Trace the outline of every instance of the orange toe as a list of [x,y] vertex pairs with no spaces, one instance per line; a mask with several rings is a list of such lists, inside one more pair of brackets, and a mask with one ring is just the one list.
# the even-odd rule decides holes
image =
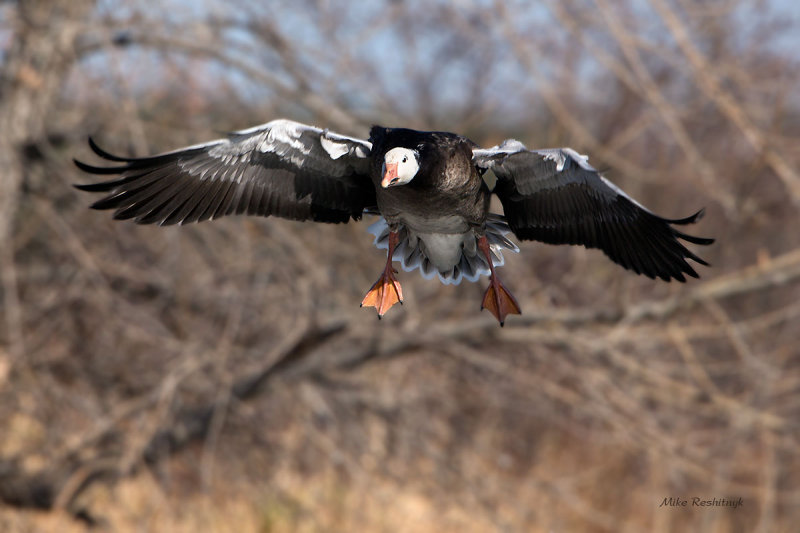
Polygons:
[[384,272],[379,279],[375,282],[362,301],[361,307],[375,307],[379,317],[382,317],[391,307],[397,303],[402,303],[403,298],[401,285],[393,275],[393,270],[390,269]]
[[522,314],[519,305],[514,297],[503,285],[499,280],[493,277],[484,295],[481,309],[488,309],[498,320],[503,327],[505,319],[508,314]]

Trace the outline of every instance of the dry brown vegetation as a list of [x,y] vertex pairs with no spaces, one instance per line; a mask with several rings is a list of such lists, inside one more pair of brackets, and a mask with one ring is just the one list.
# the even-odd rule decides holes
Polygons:
[[[0,531],[82,531],[88,522],[116,531],[795,531],[800,519],[800,348],[800,124],[798,26],[768,2],[664,0],[551,0],[530,8],[503,2],[314,2],[145,2],[118,0],[27,0],[0,4]],[[514,136],[531,146],[573,146],[609,172],[613,180],[660,214],[677,218],[706,205],[707,216],[693,231],[718,241],[701,253],[714,266],[687,284],[653,282],[625,272],[596,251],[529,243],[502,270],[525,312],[501,329],[487,312],[479,313],[481,283],[448,288],[409,273],[402,276],[407,303],[380,321],[357,305],[384,262],[362,223],[336,226],[237,217],[193,226],[160,228],[111,221],[107,213],[85,209],[91,199],[69,185],[88,180],[71,165],[71,157],[90,160],[85,141],[89,133],[114,152],[144,155],[211,138],[283,115],[362,137],[371,122],[464,132],[484,145]],[[659,508],[665,497],[743,498],[742,508]]]

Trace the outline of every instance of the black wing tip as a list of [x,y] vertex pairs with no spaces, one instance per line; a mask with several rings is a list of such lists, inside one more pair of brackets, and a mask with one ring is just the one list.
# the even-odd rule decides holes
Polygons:
[[[716,240],[712,238],[699,237],[691,235],[672,229],[674,236],[681,239],[694,244],[707,246],[713,244]],[[687,217],[679,219],[663,219],[666,223],[673,225],[686,225],[695,223],[704,217],[705,213],[705,208],[702,208],[695,213]],[[692,254],[688,256],[699,263],[707,265],[705,262]]]
[[94,168],[93,166],[83,162],[77,159],[73,158],[72,160],[73,162],[80,170],[91,173]]
[[96,185],[98,184],[72,184],[73,187],[79,190],[89,192],[95,192],[96,190]]
[[[85,163],[73,157],[73,162],[78,169],[89,174],[104,175],[120,174],[130,168],[131,160],[113,155],[100,148],[91,136],[88,139],[88,143],[93,152],[102,158],[107,160],[126,164],[121,166],[101,167]],[[88,192],[108,192],[117,181],[107,181],[90,184],[72,184],[76,189]]]
[[108,190],[105,186],[105,182],[99,182],[101,183],[87,184],[71,184],[76,189],[86,192],[105,192]]
[[[686,276],[696,279],[700,279],[700,276],[685,260],[680,262],[681,264],[674,263],[662,265],[670,269],[659,272],[652,270],[643,271],[638,273],[654,280],[659,279],[670,284],[673,280],[680,283],[685,283],[688,281]],[[702,259],[690,256],[685,256],[684,259],[688,258],[692,259],[701,264],[707,266],[711,266]],[[622,265],[625,269],[634,270],[624,265]]]
[[74,164],[81,170],[88,173],[95,174],[119,174],[124,171],[130,169],[128,165],[123,166],[107,167],[100,167],[88,164],[76,159],[73,159]]
[[663,219],[667,222],[671,224],[684,225],[695,223],[700,220],[705,216],[705,206],[693,214],[687,217],[678,219]]
[[701,277],[688,262],[688,260],[707,267],[712,265],[685,247],[679,240],[683,240],[693,244],[702,245],[710,245],[716,241],[712,238],[698,237],[686,234],[675,229],[671,224],[688,224],[699,220],[704,214],[704,208],[688,217],[674,220],[661,218],[656,216],[655,225],[649,235],[662,241],[654,244],[660,251],[651,257],[650,264],[645,267],[642,272],[638,271],[635,264],[629,264],[608,254],[613,260],[629,270],[643,274],[653,279],[658,278],[667,282],[674,280],[681,283],[687,283],[687,276],[697,279]]
[[94,183],[84,184],[72,184],[73,187],[79,190],[86,192],[108,192],[112,190],[119,182],[119,180],[112,180],[108,181],[102,181]]
[[130,159],[117,156],[113,155],[99,147],[99,146],[90,135],[88,138],[88,143],[93,152],[102,158],[108,160],[118,162],[130,162]]
[[682,233],[683,232],[675,232],[675,235],[679,238],[688,242],[699,245],[710,245],[715,242],[715,238],[708,238],[698,237]]

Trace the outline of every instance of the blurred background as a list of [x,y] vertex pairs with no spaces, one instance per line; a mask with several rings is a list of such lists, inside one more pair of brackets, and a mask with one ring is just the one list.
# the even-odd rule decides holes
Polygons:
[[[116,531],[597,531],[795,531],[800,520],[800,95],[800,19],[795,2],[758,0],[374,1],[5,0],[0,12],[0,531],[83,531],[89,524]],[[72,157],[96,163],[85,142],[90,134],[112,153],[143,156],[199,142],[283,116],[363,138],[371,124],[457,131],[487,147],[512,136],[532,147],[573,146],[622,188],[664,217],[684,217],[705,206],[707,216],[689,232],[718,241],[697,252],[714,265],[686,284],[653,281],[622,270],[596,250],[525,243],[519,255],[507,254],[503,278],[524,309],[502,328],[479,305],[486,282],[447,287],[401,271],[407,305],[393,308],[382,322],[358,305],[384,265],[363,222],[337,226],[235,217],[184,227],[138,226],[86,208],[94,198],[70,187],[91,180],[73,167]],[[743,499],[741,507],[692,507],[692,499]],[[688,508],[661,506],[666,497],[688,500]]]

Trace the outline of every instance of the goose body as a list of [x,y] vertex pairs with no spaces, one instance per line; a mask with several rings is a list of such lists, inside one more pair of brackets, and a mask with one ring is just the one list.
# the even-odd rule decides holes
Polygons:
[[[487,226],[491,193],[472,160],[472,151],[476,145],[464,137],[449,132],[423,132],[400,128],[385,128],[374,126],[369,134],[374,156],[370,175],[375,186],[377,207],[382,219],[373,228],[378,246],[386,249],[385,240],[392,227],[401,233],[400,242],[394,256],[406,271],[418,269],[429,279],[436,275],[445,284],[458,284],[464,278],[474,282],[482,275],[490,275],[487,259],[479,253],[477,240],[486,233],[490,236],[494,267],[503,264],[502,248],[518,252],[518,247],[504,236],[511,231],[500,217],[494,216]],[[400,186],[382,187],[384,154],[398,148],[404,148],[414,153],[419,168],[412,180]]]
[[[463,136],[447,132],[430,132],[373,126],[366,141],[288,120],[280,119],[212,141],[145,158],[124,158],[107,153],[90,140],[92,151],[117,166],[99,167],[75,161],[80,168],[93,174],[114,175],[114,179],[76,187],[85,191],[107,193],[91,207],[112,210],[116,219],[134,219],[137,223],[182,224],[234,214],[246,214],[335,223],[359,220],[365,212],[382,217],[370,227],[377,247],[388,251],[384,272],[361,303],[376,308],[380,317],[403,296],[391,262],[398,261],[406,272],[418,269],[427,279],[436,276],[445,284],[491,276],[483,304],[503,323],[507,314],[520,313],[518,304],[496,276],[495,268],[503,264],[502,250],[516,252],[519,248],[506,236],[512,232],[518,239],[600,248],[612,260],[634,272],[667,281],[699,276],[686,259],[708,265],[679,241],[708,245],[714,240],[694,237],[673,228],[699,220],[703,210],[683,219],[665,219],[651,212],[601,175],[588,162],[587,158],[568,148],[530,150],[513,138],[491,148],[481,148]],[[489,213],[491,194],[497,194],[504,208],[504,215]],[[491,192],[482,175],[491,169],[498,180]]]

